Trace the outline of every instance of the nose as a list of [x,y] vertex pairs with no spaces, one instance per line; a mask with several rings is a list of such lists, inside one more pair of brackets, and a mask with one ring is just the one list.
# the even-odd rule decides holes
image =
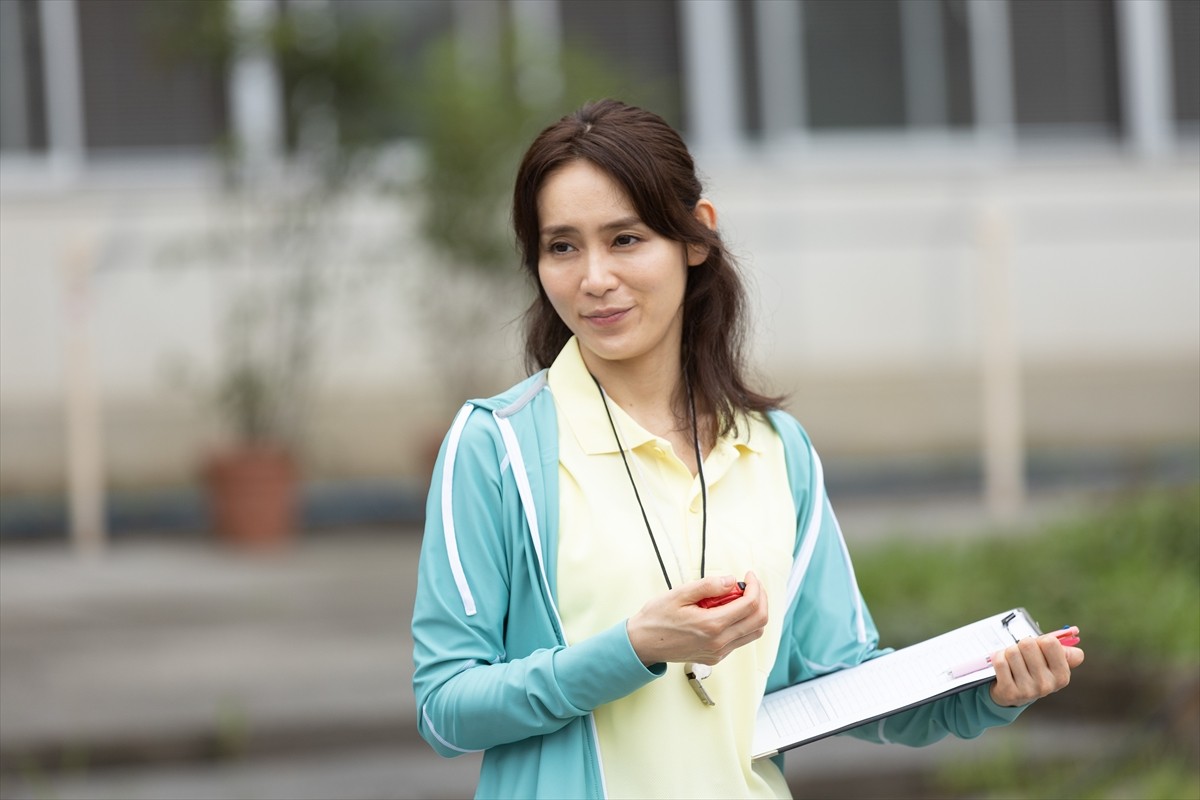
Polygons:
[[581,288],[587,294],[599,297],[616,288],[619,282],[608,254],[602,251],[592,250],[587,258],[585,271],[582,280]]

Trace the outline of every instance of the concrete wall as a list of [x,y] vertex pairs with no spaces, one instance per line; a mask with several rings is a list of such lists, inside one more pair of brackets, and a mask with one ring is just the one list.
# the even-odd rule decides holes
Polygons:
[[1015,343],[1020,359],[1027,439],[1031,447],[1140,448],[1200,442],[1200,179],[1195,162],[1140,165],[1100,157],[1019,164],[1004,170],[921,163],[863,164],[853,169],[789,171],[767,161],[715,176],[727,236],[752,269],[760,302],[759,353],[777,387],[793,393],[793,407],[816,438],[835,450],[862,453],[962,451],[977,446],[980,435],[980,367],[987,302],[982,280],[986,247],[1005,250]]
[[[752,278],[757,307],[755,345],[761,373],[772,388],[792,393],[792,405],[826,454],[965,453],[977,447],[980,426],[981,268],[984,241],[1006,246],[1029,443],[1034,447],[1137,448],[1200,443],[1200,170],[1195,159],[1138,165],[1115,156],[1016,162],[1002,169],[946,160],[844,157],[813,164],[761,152],[710,166],[707,177],[725,235]],[[110,487],[170,486],[191,481],[202,453],[226,436],[197,384],[180,381],[169,365],[184,361],[199,379],[217,361],[221,302],[239,287],[239,273],[202,258],[179,258],[179,244],[220,228],[229,201],[212,183],[192,178],[130,181],[118,170],[88,177],[67,191],[4,191],[0,203],[0,493],[58,491],[64,483],[64,358],[72,320],[85,319],[102,403],[103,456]],[[344,215],[349,226],[329,270],[334,289],[324,307],[322,369],[305,428],[309,474],[321,477],[407,477],[420,474],[429,442],[443,432],[457,404],[435,366],[449,363],[428,347],[426,276],[442,270],[415,239],[410,211],[394,198],[364,197]],[[490,370],[478,379],[481,393],[521,375],[516,324],[524,289],[516,278],[511,290],[479,306],[497,323],[474,342],[487,350]],[[69,297],[69,275],[82,264],[91,268],[89,310]]]

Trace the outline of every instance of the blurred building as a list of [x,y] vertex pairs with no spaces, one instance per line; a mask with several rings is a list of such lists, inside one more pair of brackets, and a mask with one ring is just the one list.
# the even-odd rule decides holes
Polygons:
[[[1000,393],[1018,402],[1010,417],[1033,458],[1097,452],[1148,463],[1167,451],[1194,460],[1200,435],[1200,4],[1192,0],[595,0],[232,0],[233,14],[244,24],[303,11],[324,16],[327,31],[365,20],[386,35],[398,74],[415,79],[425,45],[447,32],[461,36],[484,59],[510,24],[527,59],[548,65],[570,48],[586,48],[658,90],[662,113],[686,132],[720,211],[725,235],[753,277],[760,314],[756,340],[764,376],[793,397],[793,407],[827,455],[972,459],[986,437],[986,353],[999,359]],[[233,53],[224,71],[184,52],[165,59],[155,21],[189,4],[119,0],[1,0],[0,28],[0,495],[60,493],[67,482],[68,397],[83,391],[91,400],[106,483],[111,488],[162,488],[189,483],[200,453],[215,439],[212,415],[163,366],[180,353],[211,367],[219,341],[220,270],[164,267],[173,241],[210,223],[223,204],[218,151],[233,142],[268,159],[285,158],[297,135],[276,67],[259,53]],[[431,369],[406,304],[405,277],[422,257],[417,243],[409,256],[390,255],[395,270],[337,317],[318,395],[306,418],[310,475],[334,479],[417,477],[424,457],[413,444],[445,426],[452,409],[425,390]],[[365,203],[355,221],[365,234],[408,232],[404,208]],[[378,119],[404,161],[416,122],[399,107]],[[515,347],[514,327],[501,320],[497,338]],[[516,357],[501,371],[517,376]]]

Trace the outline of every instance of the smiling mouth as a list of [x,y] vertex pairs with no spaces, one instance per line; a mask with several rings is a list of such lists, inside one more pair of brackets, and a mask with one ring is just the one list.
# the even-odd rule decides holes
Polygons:
[[584,315],[584,318],[596,325],[607,325],[616,323],[628,313],[629,309],[602,309],[602,310],[589,314]]

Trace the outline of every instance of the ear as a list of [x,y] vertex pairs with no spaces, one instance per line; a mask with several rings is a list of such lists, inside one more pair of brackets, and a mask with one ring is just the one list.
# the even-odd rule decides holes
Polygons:
[[[714,205],[707,198],[701,198],[697,203],[693,213],[696,219],[711,230],[715,231],[717,226],[717,213]],[[698,266],[708,258],[709,248],[702,245],[688,245],[688,266]]]

